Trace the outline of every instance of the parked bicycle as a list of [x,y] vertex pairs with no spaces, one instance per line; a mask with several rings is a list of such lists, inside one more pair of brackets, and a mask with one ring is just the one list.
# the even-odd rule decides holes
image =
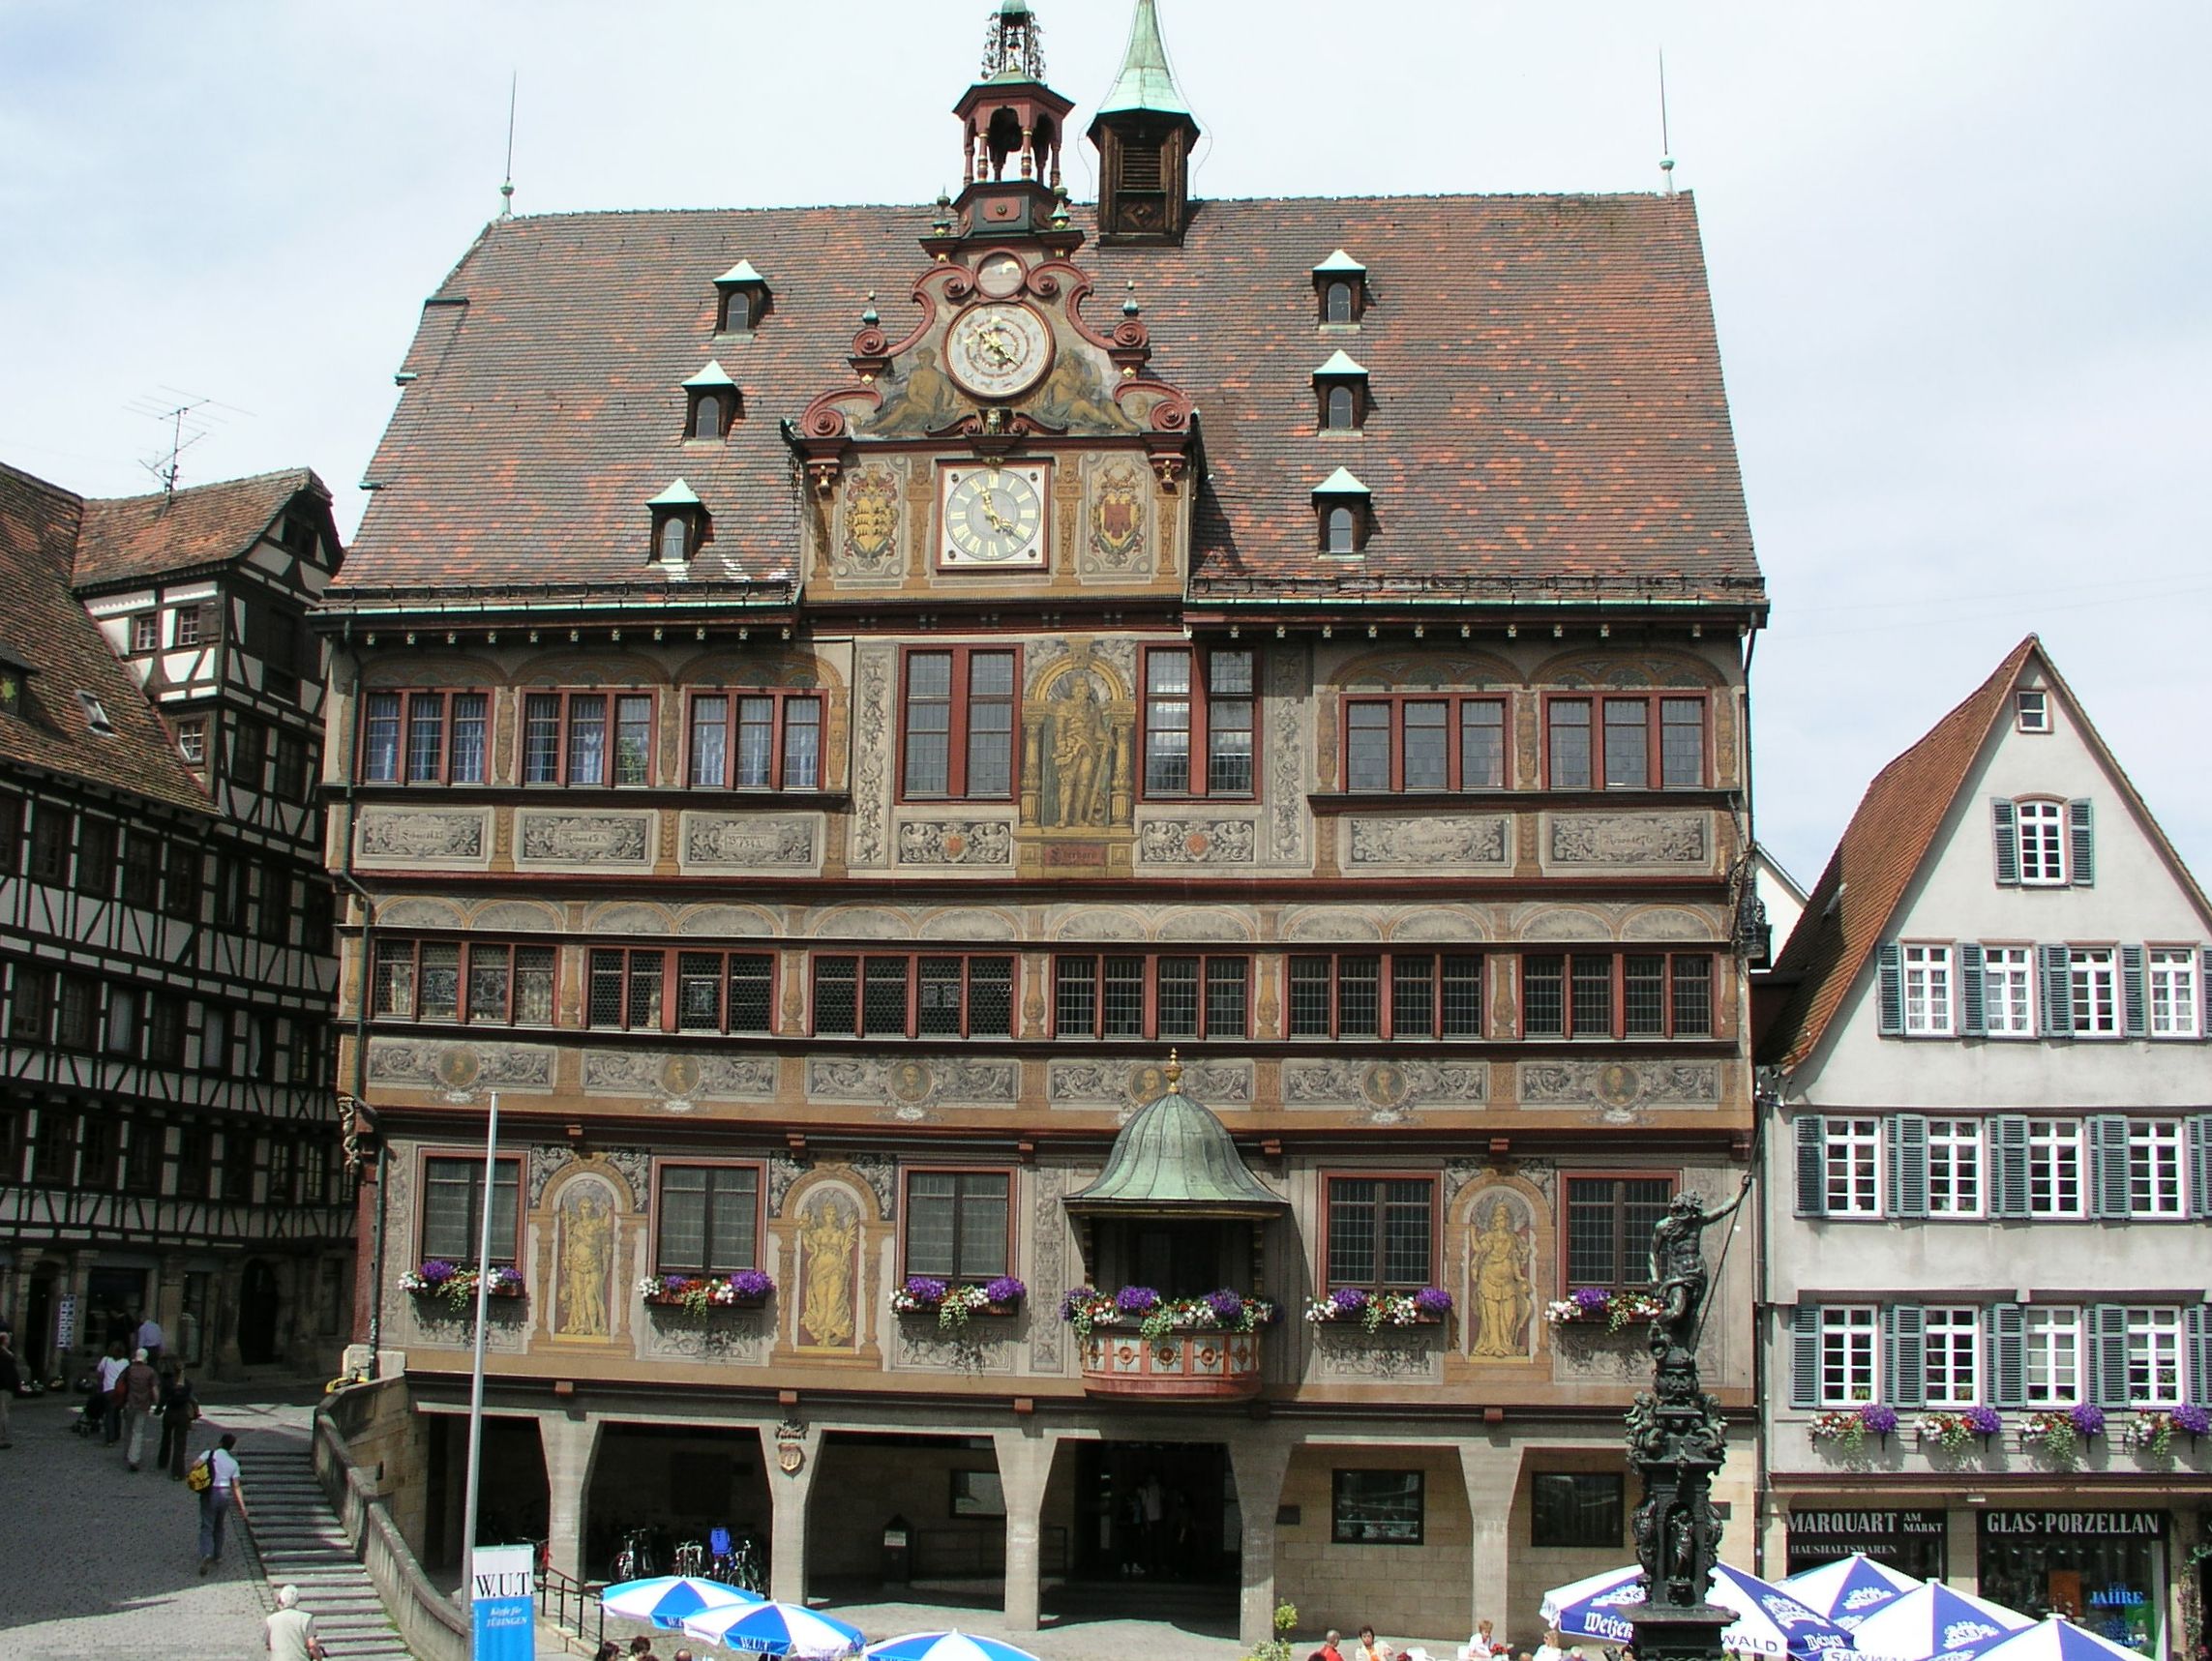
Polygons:
[[704,1573],[708,1559],[705,1544],[696,1539],[680,1542],[674,1549],[672,1573],[678,1576],[698,1578]]
[[618,1583],[646,1578],[656,1573],[656,1563],[651,1529],[641,1528],[625,1531],[622,1537],[623,1544],[614,1560],[613,1579]]

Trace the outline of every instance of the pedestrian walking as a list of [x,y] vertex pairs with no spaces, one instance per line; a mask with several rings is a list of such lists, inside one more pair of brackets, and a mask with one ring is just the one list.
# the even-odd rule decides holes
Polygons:
[[[199,1574],[205,1576],[220,1562],[227,1518],[234,1504],[243,1516],[245,1507],[239,1465],[234,1455],[236,1436],[225,1432],[200,1462],[207,1473],[207,1482],[199,1490]],[[192,1477],[188,1476],[188,1486],[194,1485]]]
[[298,1609],[299,1593],[297,1586],[285,1585],[277,1594],[278,1609],[265,1618],[265,1645],[272,1661],[323,1661],[324,1648],[315,1633],[314,1615]]
[[159,1400],[161,1383],[159,1376],[147,1361],[147,1351],[142,1349],[135,1351],[132,1362],[118,1381],[123,1422],[123,1436],[127,1468],[134,1473],[139,1471],[146,1439],[148,1421]]
[[181,1367],[171,1362],[164,1371],[166,1375],[160,1407],[163,1428],[155,1462],[158,1468],[165,1469],[172,1480],[182,1480],[185,1476],[192,1426],[200,1414],[194,1385]]
[[106,1444],[114,1445],[120,1438],[120,1401],[118,1383],[131,1363],[121,1341],[111,1343],[97,1368],[99,1405],[97,1418]]
[[13,1333],[4,1323],[0,1323],[0,1450],[13,1447],[11,1419],[13,1400],[19,1390],[21,1381],[19,1367],[11,1346]]
[[135,1348],[146,1350],[148,1363],[159,1366],[165,1342],[164,1331],[151,1312],[147,1312],[137,1325],[135,1335]]

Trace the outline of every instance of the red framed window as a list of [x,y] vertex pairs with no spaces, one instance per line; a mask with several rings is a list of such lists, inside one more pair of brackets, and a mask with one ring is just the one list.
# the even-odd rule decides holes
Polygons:
[[1430,1175],[1361,1174],[1328,1175],[1325,1234],[1322,1252],[1324,1291],[1342,1287],[1358,1287],[1371,1291],[1417,1290],[1435,1283],[1437,1181]]
[[1711,952],[1631,953],[1592,952],[1525,955],[1522,961],[1522,1033],[1526,1037],[1641,1038],[1708,1037],[1714,1034],[1715,961]]
[[1507,701],[1500,697],[1408,696],[1347,697],[1344,708],[1343,776],[1346,790],[1380,792],[1464,790],[1505,787],[1508,777]]
[[1198,797],[1251,798],[1256,790],[1257,717],[1256,654],[1249,649],[1150,647],[1145,655],[1144,781],[1147,797]]
[[652,782],[655,695],[649,692],[531,692],[523,697],[523,784],[586,787],[649,786]]
[[762,1169],[759,1164],[723,1162],[667,1163],[657,1165],[654,1260],[656,1272],[663,1275],[726,1276],[761,1263]]
[[[485,784],[488,780],[490,697],[484,691],[377,691],[365,697],[358,778],[364,783],[446,784]],[[306,757],[303,751],[294,769],[301,781],[299,788],[286,793],[281,779],[279,793],[298,794],[305,790]]]
[[1549,787],[1557,789],[1702,788],[1708,783],[1707,741],[1709,699],[1703,695],[1653,695],[1626,696],[1553,696],[1545,701]]
[[1009,800],[1015,791],[1014,745],[1019,652],[1002,648],[909,649],[905,661],[905,694],[902,705],[902,794],[905,799]]
[[586,1021],[592,1027],[639,1030],[709,1031],[763,1035],[772,1031],[775,981],[773,953],[754,952],[673,951],[662,948],[592,948],[587,961]]
[[[477,1263],[485,1202],[485,1160],[480,1154],[425,1154],[422,1161],[422,1199],[419,1241],[422,1260],[440,1260],[464,1265]],[[515,1264],[521,1241],[521,1159],[502,1157],[495,1160],[491,1198],[490,1262],[493,1265]]]
[[911,1169],[906,1172],[902,1226],[903,1275],[924,1275],[947,1281],[983,1282],[1008,1274],[1012,1252],[1011,1222],[1012,1172],[1004,1170]]
[[734,691],[694,694],[689,701],[687,779],[692,787],[779,790],[812,790],[821,788],[822,700],[819,693]]
[[372,1015],[381,1019],[481,1024],[550,1025],[554,1023],[556,948],[550,946],[384,938],[377,941],[372,987]]
[[1562,1224],[1565,1287],[1621,1290],[1650,1286],[1649,1249],[1654,1228],[1664,1217],[1676,1188],[1673,1175],[1631,1172],[1566,1175]]
[[1291,957],[1289,966],[1289,1032],[1292,1037],[1476,1038],[1482,1036],[1482,957],[1472,952],[1315,954]]
[[1054,967],[1054,1035],[1064,1038],[1151,1038],[1171,1039],[1243,1038],[1250,1034],[1249,994],[1252,961],[1242,955],[1142,955],[1105,953],[1057,955]]
[[927,954],[834,954],[816,958],[813,964],[814,1031],[821,1036],[1011,1037],[1015,959],[997,955],[959,956]]

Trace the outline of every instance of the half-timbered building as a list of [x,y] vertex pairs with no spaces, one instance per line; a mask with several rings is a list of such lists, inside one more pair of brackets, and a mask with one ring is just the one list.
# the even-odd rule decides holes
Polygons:
[[14,1318],[19,1352],[39,1377],[67,1378],[149,1314],[186,1365],[222,1375],[255,1366],[334,1366],[351,1307],[352,1222],[332,1075],[332,903],[320,857],[321,647],[304,618],[341,559],[327,489],[304,469],[124,500],[86,500],[14,469],[0,468],[0,556],[10,607],[0,621],[0,960],[5,965],[4,1083],[0,1083],[0,1306]]
[[[1154,1614],[1216,1598],[1261,1637],[1278,1596],[1321,1620],[1450,1635],[1486,1613],[1529,1635],[1539,1591],[1628,1551],[1620,1418],[1639,1377],[1649,1228],[1678,1190],[1735,1196],[1753,1123],[1736,924],[1747,877],[1745,642],[1764,621],[1691,202],[1686,194],[1194,201],[1184,163],[1197,130],[1142,0],[1123,69],[1090,122],[1104,199],[1078,206],[1061,184],[1074,107],[1044,81],[1028,7],[1008,0],[958,111],[961,193],[930,206],[561,215],[493,222],[427,302],[358,541],[318,616],[341,660],[331,707],[332,858],[369,895],[344,920],[344,999],[377,1152],[362,1337],[409,1380],[417,1454],[388,1467],[403,1526],[431,1558],[456,1551],[486,1112],[497,1092],[485,1514],[550,1539],[555,1564],[603,1573],[628,1528],[757,1533],[786,1596],[879,1579],[1001,1580],[1010,1624],[1145,1586]],[[1724,1257],[1704,1376],[1732,1409],[1749,1409],[1749,1250]]]

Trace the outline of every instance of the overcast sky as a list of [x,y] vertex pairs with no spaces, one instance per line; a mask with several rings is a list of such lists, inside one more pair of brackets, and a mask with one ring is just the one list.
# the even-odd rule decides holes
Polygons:
[[[1201,195],[1620,191],[1659,187],[1657,53],[1664,45],[1677,182],[1696,191],[1754,534],[1775,603],[1754,665],[1760,833],[1805,882],[1815,877],[1868,776],[1980,681],[2020,635],[2038,631],[2188,859],[2212,880],[2212,782],[2202,724],[2185,714],[2212,620],[2212,214],[2207,214],[2212,5],[1599,5],[1161,0],[1179,77],[1208,133],[1195,181]],[[305,462],[332,485],[345,532],[420,306],[498,205],[510,72],[521,76],[515,168],[519,211],[926,200],[957,178],[958,132],[946,110],[973,72],[989,1],[532,0],[0,2],[0,459],[88,494],[135,493],[165,436],[140,410],[204,397],[207,435],[182,458],[187,484]],[[1087,113],[1112,78],[1126,31],[1127,0],[1041,0],[1050,79]],[[1073,163],[1077,195],[1091,194],[1089,147]]]

